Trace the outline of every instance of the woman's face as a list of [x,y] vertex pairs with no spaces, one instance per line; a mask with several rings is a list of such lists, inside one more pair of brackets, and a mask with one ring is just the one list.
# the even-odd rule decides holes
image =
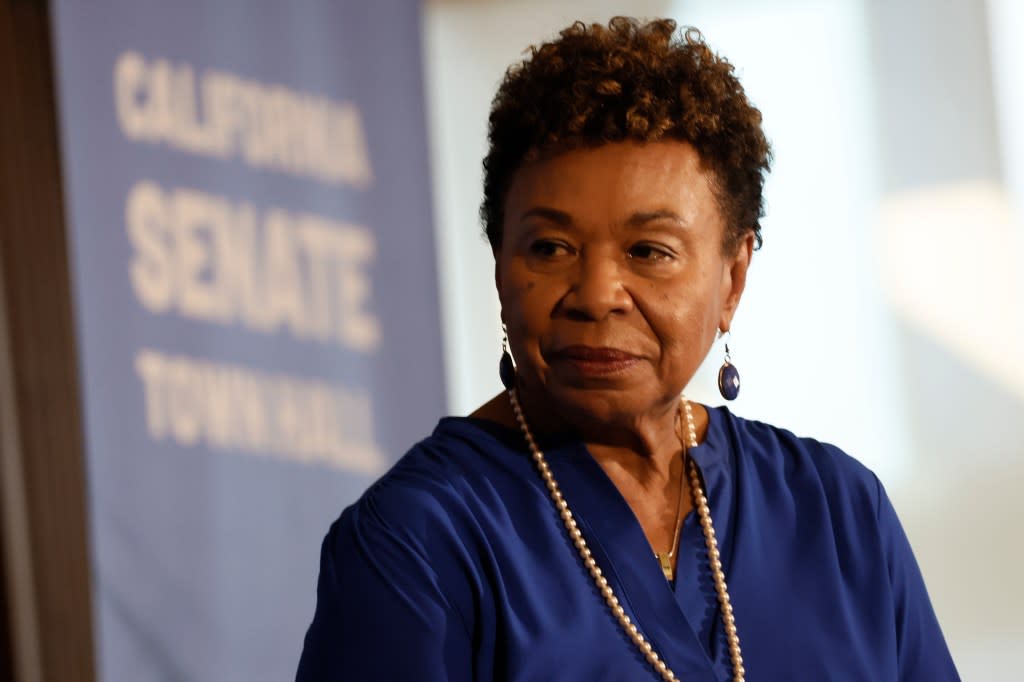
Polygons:
[[679,394],[698,368],[714,339],[716,328],[728,329],[743,288],[753,242],[751,235],[732,253],[722,253],[724,221],[697,152],[687,143],[671,141],[642,144],[616,143],[589,150],[574,151],[523,166],[514,177],[506,199],[502,245],[496,256],[496,282],[512,351],[525,397],[574,421],[600,420],[603,424],[630,423],[675,408]]

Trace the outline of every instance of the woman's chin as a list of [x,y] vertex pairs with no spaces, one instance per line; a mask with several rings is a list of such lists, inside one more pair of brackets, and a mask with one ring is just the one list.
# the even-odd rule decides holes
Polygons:
[[552,381],[546,388],[547,402],[554,411],[580,426],[590,423],[612,424],[617,423],[631,423],[665,409],[664,399],[649,390],[652,384],[648,382],[613,381],[606,377],[600,380],[562,382]]

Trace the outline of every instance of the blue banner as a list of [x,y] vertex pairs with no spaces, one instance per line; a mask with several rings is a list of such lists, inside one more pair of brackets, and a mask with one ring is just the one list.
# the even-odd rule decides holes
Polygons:
[[53,12],[64,173],[83,387],[98,658],[102,680],[275,680],[293,677],[305,627],[313,613],[320,539],[339,511],[435,423],[445,406],[424,116],[419,3],[411,2],[56,1]]

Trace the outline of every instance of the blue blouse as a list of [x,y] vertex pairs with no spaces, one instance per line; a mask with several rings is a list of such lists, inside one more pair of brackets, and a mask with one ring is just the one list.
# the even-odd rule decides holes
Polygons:
[[[569,539],[518,431],[471,418],[446,418],[334,522],[323,543],[316,609],[298,668],[297,680],[653,680],[659,677],[620,629]],[[776,681],[941,682],[959,680],[905,534],[877,477],[838,448],[711,408],[705,441],[690,452],[704,477],[749,681]],[[539,443],[600,567],[629,615],[681,681],[720,682],[730,679],[729,657],[701,529],[693,512],[683,522],[675,584],[667,582],[636,518],[618,490],[579,441],[554,436]]]

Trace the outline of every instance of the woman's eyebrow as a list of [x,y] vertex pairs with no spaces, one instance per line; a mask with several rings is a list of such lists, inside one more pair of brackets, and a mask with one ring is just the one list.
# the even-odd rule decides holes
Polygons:
[[[650,222],[658,220],[670,220],[684,227],[688,227],[688,222],[683,218],[673,211],[666,209],[652,211],[638,212],[630,216],[626,223],[629,227],[638,227]],[[573,221],[570,215],[563,211],[549,207],[537,206],[526,210],[520,215],[520,221],[533,217],[543,218],[564,226],[570,225]]]
[[563,226],[569,225],[573,222],[571,217],[568,213],[553,208],[541,206],[535,206],[525,211],[520,218],[520,222],[530,217],[540,217],[551,221]]
[[634,213],[625,223],[630,227],[639,227],[647,223],[658,220],[670,220],[677,223],[683,227],[688,227],[689,223],[682,217],[676,213],[667,209]]

